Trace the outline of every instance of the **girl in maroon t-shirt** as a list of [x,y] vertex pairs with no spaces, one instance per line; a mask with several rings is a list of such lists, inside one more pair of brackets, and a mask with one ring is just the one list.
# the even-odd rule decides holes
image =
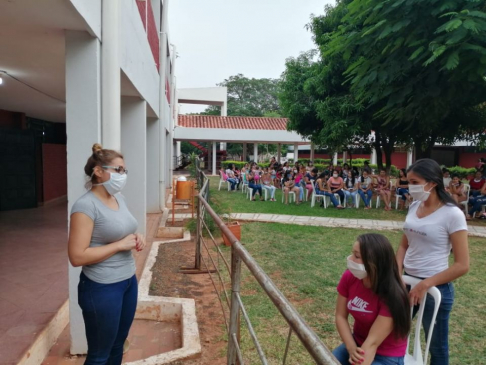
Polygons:
[[[356,364],[363,365],[390,363],[403,364],[411,322],[409,297],[399,273],[394,251],[387,238],[379,234],[365,234],[358,237],[353,246],[352,254],[347,258],[348,268],[344,273],[337,288],[338,296],[336,307],[336,326],[343,343],[332,352],[342,365]],[[354,324],[352,332],[348,320],[350,314],[354,319]]]

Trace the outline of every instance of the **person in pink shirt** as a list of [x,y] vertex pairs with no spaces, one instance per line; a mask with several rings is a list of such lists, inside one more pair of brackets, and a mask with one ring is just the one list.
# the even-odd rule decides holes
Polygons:
[[[338,297],[336,306],[335,323],[343,343],[334,350],[333,354],[342,365],[354,364],[359,365],[371,365],[403,364],[407,345],[407,340],[411,325],[411,310],[409,297],[405,286],[400,276],[393,248],[385,236],[378,234],[371,233],[359,236],[353,246],[352,253],[347,259],[348,270],[344,272],[337,287]],[[352,331],[348,320],[350,314],[354,319],[354,325]]]

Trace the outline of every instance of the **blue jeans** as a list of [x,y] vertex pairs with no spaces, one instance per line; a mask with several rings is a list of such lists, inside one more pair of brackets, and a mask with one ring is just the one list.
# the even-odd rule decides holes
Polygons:
[[406,197],[405,194],[409,194],[409,193],[408,189],[402,188],[397,188],[396,191],[397,195],[400,195],[402,200],[405,201],[406,201]]
[[[379,355],[375,355],[372,365],[404,365],[404,357],[392,357]],[[343,365],[350,365],[349,358],[349,354],[344,344],[342,344],[336,348],[332,352],[333,354],[339,362]]]
[[237,186],[238,180],[235,178],[229,178],[226,180],[230,183],[231,187],[231,190],[235,190],[236,184]]
[[339,204],[338,200],[336,198],[333,193],[330,193],[326,191],[321,191],[317,189],[316,188],[315,193],[318,195],[323,195],[329,197],[332,203],[336,208]]
[[118,365],[122,363],[123,351],[123,346],[134,318],[137,302],[138,285],[135,275],[126,280],[111,284],[101,284],[91,280],[81,273],[78,288],[78,303],[81,307],[85,325],[88,349],[85,365]]
[[344,193],[346,197],[348,206],[354,206],[356,201],[356,196],[358,193],[358,191],[354,190],[355,191],[344,190]]
[[[448,338],[449,328],[449,318],[452,308],[454,300],[454,288],[452,283],[447,283],[436,286],[441,293],[442,297],[433,331],[430,347],[430,365],[449,365],[449,360]],[[424,310],[423,325],[427,337],[429,331],[434,308],[434,299],[428,293]],[[414,314],[418,309],[417,305],[414,309]]]
[[358,192],[365,205],[365,207],[369,207],[371,206],[371,202],[372,196],[373,193],[371,189],[365,192],[364,191],[360,189]]
[[469,212],[469,215],[472,216],[477,212],[482,210],[482,205],[486,205],[486,196],[477,196],[479,197],[469,199],[471,204],[472,204],[472,207]]
[[252,197],[254,197],[258,191],[259,194],[261,198],[262,196],[262,188],[260,184],[255,184],[251,182],[250,181],[249,186],[248,184],[249,188],[253,189],[253,192]]

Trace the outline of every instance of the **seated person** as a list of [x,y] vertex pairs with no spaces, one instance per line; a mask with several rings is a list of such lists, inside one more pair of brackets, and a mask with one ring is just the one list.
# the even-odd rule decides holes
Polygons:
[[262,189],[269,191],[270,195],[270,201],[275,201],[275,194],[276,188],[273,184],[273,180],[269,172],[268,171],[261,176]]
[[403,210],[405,203],[406,202],[410,203],[411,199],[408,189],[408,181],[406,173],[406,170],[403,168],[399,170],[399,175],[398,180],[397,180],[395,185],[396,191],[397,196],[401,196],[400,209],[401,210]]
[[450,174],[449,170],[447,168],[443,168],[442,170],[443,176],[443,181],[445,189],[445,190],[449,192],[449,188],[451,180],[452,180]]
[[470,179],[469,183],[470,187],[470,197],[475,197],[480,195],[481,189],[485,182],[485,179],[483,179],[481,171],[476,171],[474,178]]
[[348,208],[355,207],[356,197],[358,193],[359,178],[356,178],[352,169],[344,180],[344,189],[343,189],[345,196],[347,200],[347,204]]
[[[331,190],[328,183],[328,179],[329,177],[326,172],[322,172],[324,173],[321,173],[316,181],[315,188],[315,194],[317,195],[321,195],[329,197],[333,205],[338,209],[344,209],[344,208],[339,202],[334,195],[334,193],[331,193]],[[324,205],[324,201],[321,202],[321,207],[325,206]]]
[[391,198],[390,183],[390,179],[387,173],[386,169],[381,168],[379,175],[372,175],[372,177],[377,179],[377,185],[376,190],[377,194],[379,194],[383,201],[385,206],[384,205],[384,210],[388,211],[391,210]]
[[238,181],[235,176],[234,172],[231,168],[231,163],[227,168],[225,172],[227,176],[227,180],[231,185],[231,191],[235,191],[235,189],[238,183]]
[[371,207],[372,195],[373,194],[372,189],[373,185],[372,183],[372,179],[368,174],[367,170],[363,170],[362,176],[358,179],[358,193],[363,201],[365,206],[364,210],[370,209]]
[[465,201],[467,198],[464,186],[458,175],[453,175],[452,179],[449,186],[449,192],[454,200],[458,203]]
[[259,175],[256,171],[252,171],[248,173],[247,174],[247,179],[249,188],[253,189],[252,194],[252,201],[255,201],[255,195],[258,193],[260,196],[260,200],[263,201],[264,199],[262,195],[262,189],[261,185],[259,181]]
[[297,187],[295,182],[294,173],[288,171],[285,175],[283,181],[283,182],[284,204],[288,205],[288,199],[290,191],[294,192],[295,196],[296,204],[299,205],[300,203],[300,191],[299,187]]
[[[358,364],[365,365],[403,364],[407,346],[407,340],[411,327],[411,312],[409,296],[405,286],[400,275],[393,247],[385,236],[379,234],[369,233],[358,237],[352,248],[352,253],[347,259],[347,269],[343,274],[337,287],[338,295],[335,316],[335,324],[343,343],[333,350],[333,354],[342,365]],[[352,331],[348,320],[350,315],[354,318]]]
[[305,167],[301,166],[300,170],[294,170],[295,185],[299,188],[299,200],[302,201],[304,200],[304,187],[303,185],[304,183]]
[[469,211],[468,214],[467,219],[475,218],[477,213],[481,211],[483,205],[486,205],[486,182],[485,182],[482,187],[480,191],[480,194],[470,199],[470,203],[472,207]]
[[345,195],[343,190],[344,186],[344,181],[339,175],[339,171],[335,168],[332,173],[332,176],[328,179],[327,183],[330,188],[330,192],[334,194],[338,194],[340,199],[340,203],[342,206],[344,201]]

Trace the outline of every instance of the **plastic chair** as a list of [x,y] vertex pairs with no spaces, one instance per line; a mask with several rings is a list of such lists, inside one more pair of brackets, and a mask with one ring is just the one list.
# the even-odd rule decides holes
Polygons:
[[321,198],[323,200],[325,208],[327,208],[326,200],[324,195],[319,195],[315,193],[315,186],[316,185],[312,184],[312,188],[311,203],[311,207],[313,207],[315,206],[315,202],[317,200],[318,202]]
[[[409,354],[410,344],[410,335],[407,342],[407,348],[404,361],[405,365],[422,365],[427,364],[428,353],[433,332],[435,321],[441,301],[441,292],[435,287],[430,287],[427,292],[429,294],[434,298],[434,311],[431,322],[431,326],[426,341],[426,345],[424,353],[422,353],[420,338],[420,334],[423,315],[427,295],[425,295],[420,304],[417,315],[417,319],[414,336],[413,354]],[[407,275],[403,275],[402,278],[405,284],[410,285],[412,288],[422,280]],[[413,306],[411,309],[411,313],[413,313]]]
[[[288,202],[291,203],[293,198],[294,202],[296,201],[296,197],[295,192],[291,191],[289,191],[289,195]],[[282,203],[284,203],[284,196],[285,196],[283,188],[282,189]]]
[[241,192],[244,193],[245,190],[249,188],[247,179],[246,178],[246,173],[243,173],[241,174],[242,182]]
[[218,191],[220,191],[221,187],[222,184],[226,183],[227,185],[227,190],[230,191],[231,184],[224,178],[225,174],[220,169],[220,179],[219,184]]
[[465,201],[463,201],[458,203],[464,207],[464,211],[467,216],[468,212],[468,204],[470,196],[470,185],[468,184],[464,184],[464,186],[467,198]]

